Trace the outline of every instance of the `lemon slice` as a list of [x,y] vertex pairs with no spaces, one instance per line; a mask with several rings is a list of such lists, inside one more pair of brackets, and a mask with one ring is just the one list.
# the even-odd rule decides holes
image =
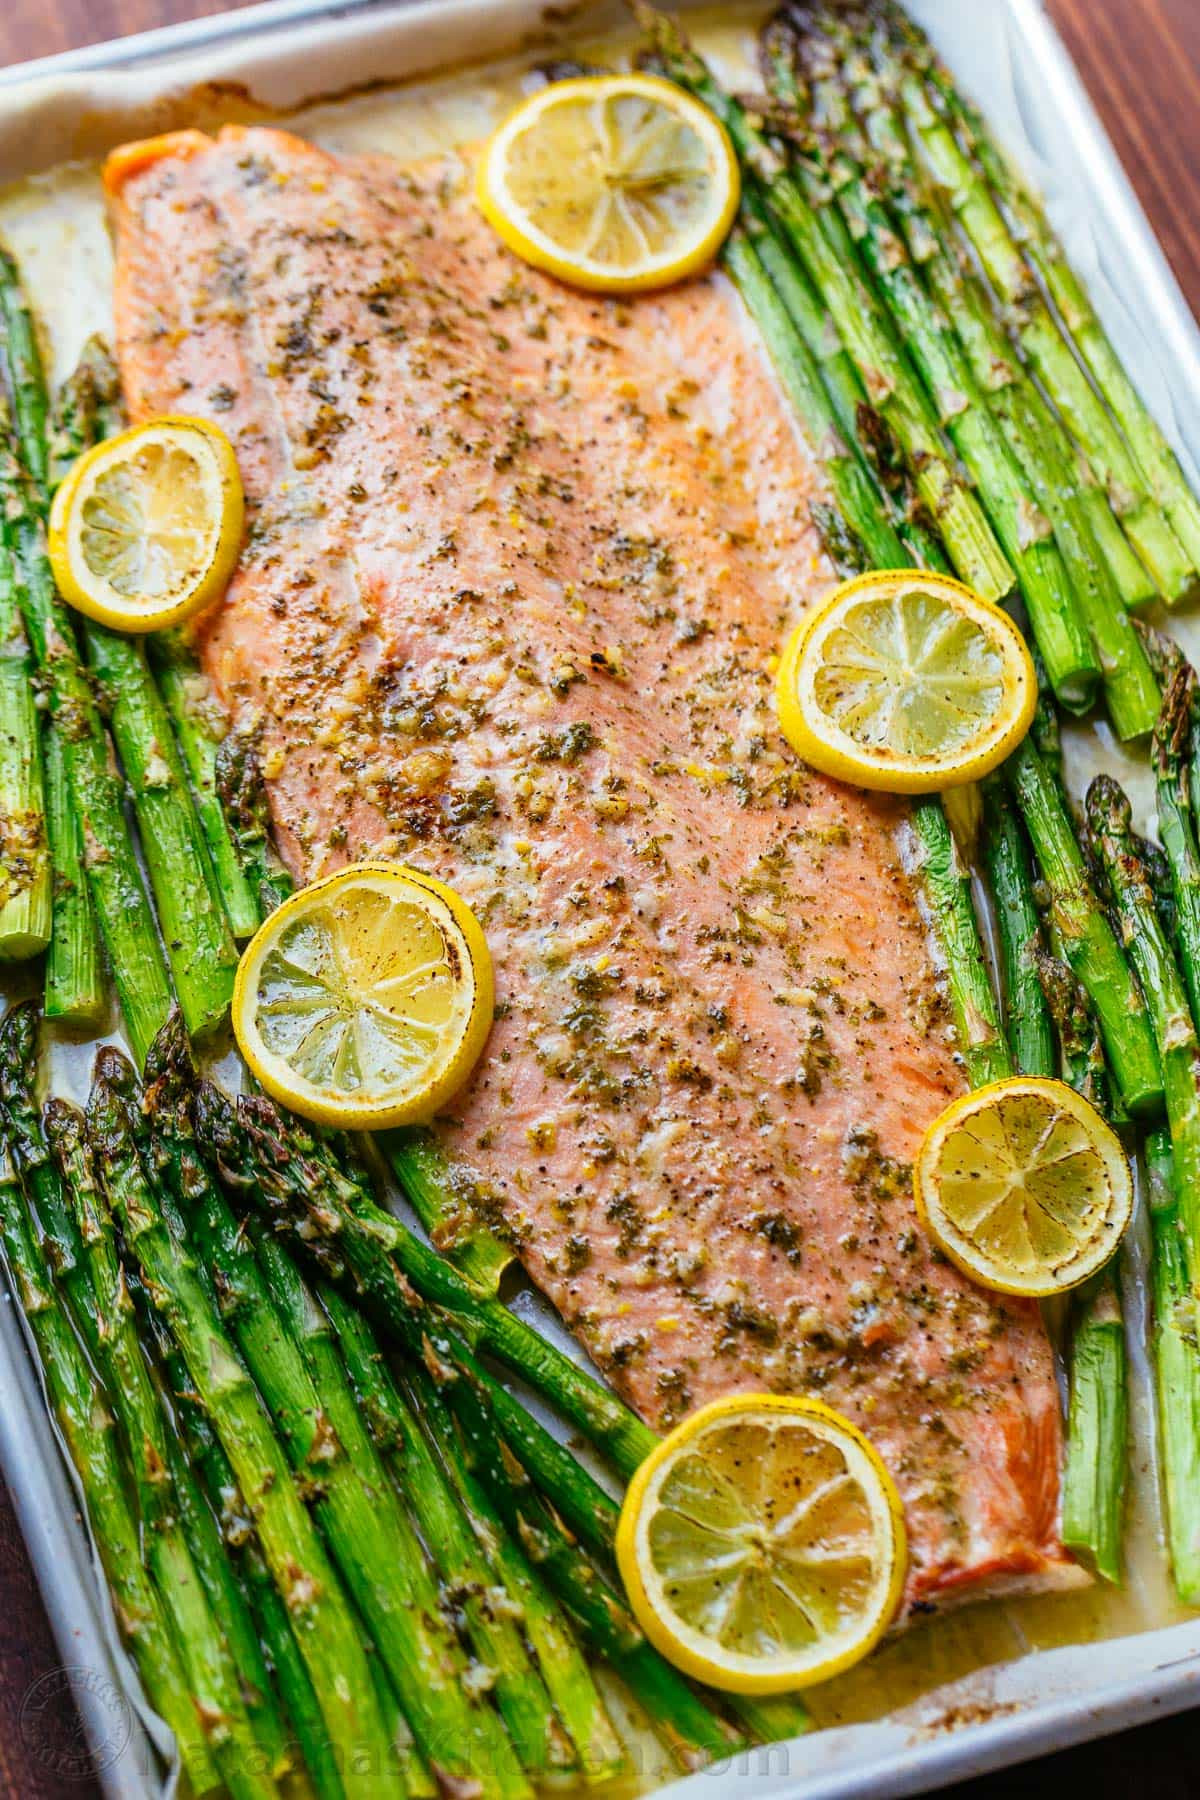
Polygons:
[[51,512],[49,546],[52,566],[61,594],[74,608],[114,629],[137,634],[178,625],[220,596],[232,574],[241,545],[244,495],[233,449],[223,432],[203,419],[166,415],[95,446],[78,461],[57,492]]
[[430,1118],[464,1083],[480,1054],[492,1020],[494,991],[491,961],[482,931],[468,905],[446,884],[397,863],[361,863],[312,884],[292,896],[264,923],[241,956],[231,1013],[240,1050],[264,1089],[291,1109],[321,1123],[353,1129],[382,1128]]
[[1017,1076],[990,1084],[950,1104],[925,1135],[914,1169],[915,1200],[922,1221],[943,1252],[967,1274],[989,1288],[1016,1295],[1044,1298],[1075,1286],[1099,1270],[1113,1254],[1132,1216],[1133,1190],[1129,1165],[1117,1135],[1088,1101],[1060,1081]]
[[522,103],[495,134],[483,153],[477,172],[477,199],[486,218],[515,254],[574,286],[614,293],[669,285],[712,260],[732,225],[740,194],[738,163],[724,127],[707,108],[663,78],[633,73],[571,79],[549,85]]
[[877,1452],[857,1428],[818,1400],[737,1394],[700,1409],[674,1429],[637,1470],[625,1496],[616,1541],[618,1563],[633,1610],[646,1635],[666,1657],[695,1679],[720,1689],[747,1694],[779,1693],[825,1681],[864,1657],[883,1635],[899,1604],[907,1565],[905,1528],[899,1495]]
[[789,639],[778,671],[777,696],[781,727],[803,760],[835,777],[861,787],[915,794],[976,781],[1011,753],[1029,728],[1037,701],[1036,677],[1026,642],[1007,614],[949,576],[915,571],[871,572],[842,585]]

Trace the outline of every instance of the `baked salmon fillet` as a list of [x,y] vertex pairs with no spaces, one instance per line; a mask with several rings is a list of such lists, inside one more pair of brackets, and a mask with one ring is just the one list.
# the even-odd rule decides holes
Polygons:
[[497,1020],[473,1082],[435,1129],[482,1207],[509,1231],[526,1268],[621,1394],[654,1426],[736,1389],[819,1394],[865,1427],[904,1496],[911,1552],[908,1605],[1085,1579],[1059,1541],[1060,1406],[1051,1351],[1035,1307],[982,1292],[929,1250],[913,1213],[910,1165],[924,1128],[962,1087],[926,933],[904,866],[904,809],[835,784],[800,764],[779,734],[772,704],[773,662],[785,631],[830,581],[809,516],[823,491],[731,288],[717,275],[629,302],[569,292],[512,259],[476,214],[457,158],[410,170],[378,158],[339,159],[277,130],[232,128],[213,139],[189,132],[117,153],[108,170],[118,242],[117,314],[121,368],[133,418],[174,410],[213,418],[237,446],[250,522],[239,573],[201,639],[207,672],[234,715],[259,723],[280,840],[301,879],[368,852],[393,854],[455,884],[483,921],[497,969]]

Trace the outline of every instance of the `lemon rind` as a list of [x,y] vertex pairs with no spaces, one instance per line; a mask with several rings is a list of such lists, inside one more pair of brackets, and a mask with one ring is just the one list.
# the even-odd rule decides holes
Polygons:
[[[876,1647],[893,1621],[902,1596],[908,1563],[903,1507],[893,1479],[875,1447],[858,1427],[821,1401],[803,1397],[745,1394],[726,1396],[703,1407],[675,1428],[636,1470],[622,1505],[616,1543],[617,1562],[632,1608],[646,1636],[665,1657],[689,1676],[721,1691],[766,1696],[819,1685],[858,1663]],[[697,1633],[680,1634],[661,1616],[643,1576],[642,1563],[649,1560],[646,1544],[652,1501],[674,1459],[725,1417],[784,1412],[808,1422],[818,1433],[852,1448],[852,1458],[876,1486],[870,1513],[878,1526],[884,1522],[887,1533],[887,1583],[880,1585],[879,1600],[862,1632],[831,1655],[784,1659],[771,1666],[751,1667],[748,1659],[711,1656],[696,1648]]]
[[[240,552],[244,518],[244,498],[236,456],[226,435],[209,420],[188,415],[166,414],[145,422],[93,446],[78,459],[55,494],[49,520],[49,556],[59,593],[74,609],[109,628],[133,635],[174,628],[197,615],[221,596],[232,577]],[[181,597],[167,605],[137,605],[116,594],[109,584],[81,575],[82,557],[77,544],[77,519],[82,495],[103,466],[118,461],[126,446],[144,444],[151,435],[177,441],[186,434],[193,442],[187,446],[196,459],[207,456],[212,479],[211,491],[221,511],[211,555],[203,573]]]
[[[476,199],[485,218],[513,254],[564,283],[587,291],[618,294],[650,291],[673,285],[709,265],[732,226],[740,199],[740,167],[724,124],[698,101],[661,77],[635,73],[576,78],[558,83],[525,100],[498,128],[480,156],[476,172]],[[706,141],[719,148],[724,188],[721,200],[690,247],[681,254],[654,259],[628,274],[620,274],[608,266],[566,254],[518,208],[506,203],[509,197],[502,176],[503,158],[516,136],[544,113],[587,94],[597,95],[600,88],[663,96],[675,112],[688,118]]]
[[[950,1104],[926,1132],[913,1167],[914,1200],[921,1223],[941,1251],[964,1274],[978,1285],[1014,1298],[1047,1299],[1073,1290],[1104,1268],[1116,1252],[1132,1218],[1134,1194],[1128,1159],[1115,1132],[1090,1103],[1066,1084],[1039,1076],[1006,1077],[969,1092]],[[960,1122],[999,1097],[1020,1093],[1043,1092],[1090,1130],[1094,1143],[1101,1147],[1106,1169],[1122,1173],[1114,1188],[1109,1212],[1092,1253],[1069,1265],[1069,1276],[1042,1283],[1008,1279],[992,1264],[973,1253],[966,1238],[938,1205],[930,1206],[930,1193],[937,1186],[929,1168],[935,1153]]]
[[[491,1025],[494,1008],[494,972],[486,939],[475,915],[459,894],[435,877],[403,864],[374,860],[351,865],[302,888],[270,915],[243,951],[235,981],[231,1016],[239,1049],[255,1077],[272,1097],[290,1110],[322,1124],[347,1129],[385,1129],[427,1121],[464,1086],[478,1060]],[[383,1097],[365,1104],[313,1086],[264,1044],[254,1019],[253,1000],[262,966],[281,930],[324,896],[364,879],[387,882],[422,891],[437,903],[442,929],[448,920],[458,937],[472,985],[470,1001],[454,1052],[439,1069],[437,1077],[400,1102]]]
[[[1032,659],[1022,634],[1004,611],[950,576],[914,569],[872,571],[837,586],[824,602],[790,634],[776,674],[776,700],[781,729],[796,753],[811,766],[836,779],[874,791],[919,795],[978,781],[1008,757],[1026,735],[1037,707],[1037,684]],[[977,621],[986,621],[1005,650],[1005,670],[1016,679],[1017,689],[981,746],[955,758],[875,758],[823,716],[819,729],[805,708],[811,685],[805,674],[806,661],[849,604],[867,593],[916,583],[957,603]]]

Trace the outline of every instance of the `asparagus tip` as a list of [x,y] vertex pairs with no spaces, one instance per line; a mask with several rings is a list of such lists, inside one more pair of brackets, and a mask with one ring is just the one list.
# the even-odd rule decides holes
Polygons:
[[703,77],[706,73],[703,63],[692,49],[678,20],[649,4],[647,0],[627,0],[636,24],[648,36],[652,49],[689,75]]
[[83,1141],[85,1121],[80,1109],[69,1101],[56,1096],[48,1099],[43,1109],[43,1126],[47,1140],[59,1161],[79,1147]]
[[246,1129],[241,1114],[228,1095],[213,1082],[206,1080],[196,1084],[191,1103],[191,1118],[197,1147],[214,1164],[222,1180],[230,1190],[243,1192],[253,1184],[245,1171],[239,1127]]
[[1087,791],[1085,806],[1089,826],[1098,835],[1125,835],[1132,830],[1132,809],[1128,796],[1118,782],[1106,771],[1094,777]]
[[32,1051],[41,1017],[41,1005],[39,1000],[35,997],[11,1005],[0,1023],[0,1038],[10,1059],[27,1058]]
[[148,1108],[159,1110],[179,1107],[182,1095],[194,1084],[195,1072],[190,1041],[180,1007],[175,1005],[152,1042],[146,1057],[144,1079]]
[[1167,683],[1153,738],[1153,755],[1156,771],[1160,779],[1168,778],[1171,770],[1187,757],[1190,728],[1197,695],[1196,674],[1189,662],[1183,661],[1174,671]]

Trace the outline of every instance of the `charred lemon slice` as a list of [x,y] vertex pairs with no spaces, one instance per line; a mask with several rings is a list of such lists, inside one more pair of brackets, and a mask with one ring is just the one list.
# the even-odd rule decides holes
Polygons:
[[616,1543],[619,1567],[636,1617],[655,1647],[687,1674],[710,1686],[745,1694],[779,1693],[828,1680],[868,1654],[896,1614],[906,1572],[906,1539],[900,1497],[877,1452],[856,1427],[818,1400],[740,1394],[710,1404],[677,1426],[636,1471],[623,1503]]
[[1132,1216],[1133,1188],[1129,1164],[1116,1134],[1088,1101],[1060,1081],[1016,1076],[990,1084],[953,1102],[926,1132],[913,1172],[917,1212],[936,1243],[959,1268],[984,1286],[1011,1294],[1041,1298],[1073,1288],[1100,1269],[1113,1254]]
[[52,566],[61,594],[77,611],[123,632],[148,632],[178,625],[220,596],[232,575],[241,544],[244,493],[230,440],[215,426],[199,418],[163,416],[95,446],[80,459],[57,491],[51,513],[49,545]]
[[908,570],[869,573],[841,586],[788,640],[777,676],[777,698],[781,726],[791,745],[806,762],[837,778],[862,787],[916,794],[976,781],[1006,757],[1026,734],[1036,705],[1036,677],[1026,641],[1008,615],[959,582],[940,574]]
[[382,1128],[428,1119],[461,1087],[479,1057],[493,1017],[493,974],[486,942],[473,912],[453,890],[433,878],[399,864],[366,862],[316,882],[294,895],[268,918],[242,954],[235,986],[232,1017],[239,1048],[264,1089],[286,1106],[321,1123],[353,1129]]
[[578,287],[613,292],[661,287],[678,281],[711,261],[732,225],[740,194],[738,162],[724,127],[707,108],[665,79],[633,73],[571,79],[551,84],[522,103],[490,140],[477,167],[477,195],[482,212],[509,248],[521,258]]

